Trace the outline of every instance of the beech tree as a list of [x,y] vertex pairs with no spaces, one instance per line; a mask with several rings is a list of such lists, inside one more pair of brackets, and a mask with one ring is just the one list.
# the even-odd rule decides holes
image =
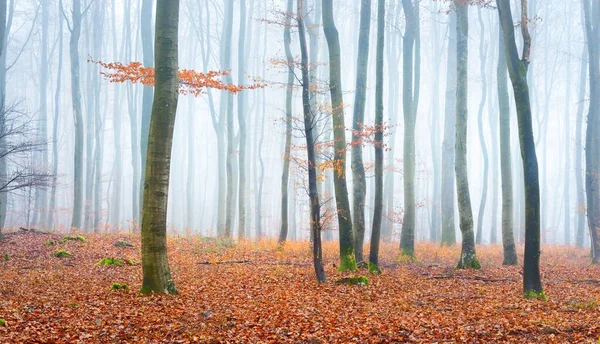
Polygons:
[[523,277],[523,289],[525,298],[546,298],[542,286],[539,266],[540,254],[540,198],[538,165],[532,125],[530,98],[527,76],[528,67],[530,60],[531,39],[528,28],[528,14],[527,0],[521,0],[521,30],[524,44],[521,58],[518,52],[515,38],[511,7],[509,0],[496,0],[504,37],[506,62],[513,87],[517,111],[519,132],[525,189],[525,211],[526,215],[525,230],[525,247]]

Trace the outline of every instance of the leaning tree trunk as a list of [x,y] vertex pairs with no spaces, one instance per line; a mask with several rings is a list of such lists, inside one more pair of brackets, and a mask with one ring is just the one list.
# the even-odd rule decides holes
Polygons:
[[[286,127],[285,138],[285,145],[283,161],[283,167],[281,189],[281,225],[279,239],[280,244],[284,243],[287,239],[289,227],[288,214],[288,193],[289,173],[291,153],[292,129],[292,110],[294,75],[294,58],[291,51],[291,19],[289,15],[286,18],[284,33],[284,43],[288,69],[289,67],[286,94],[286,116],[285,123]],[[293,0],[287,0],[287,10],[288,14],[293,12]]]
[[172,144],[178,97],[178,38],[179,16],[179,0],[158,0],[156,12],[155,41],[155,58],[156,62],[155,83],[155,95],[153,103],[149,134],[147,164],[143,202],[142,243],[142,257],[143,281],[141,293],[178,293],[171,277],[167,257],[166,235],[169,182]]
[[359,33],[355,97],[352,131],[352,160],[351,165],[353,181],[353,226],[355,233],[355,252],[356,262],[360,264],[364,262],[363,250],[365,230],[365,204],[366,184],[362,153],[362,128],[364,121],[366,97],[370,31],[371,9],[371,0],[361,0],[360,30]]
[[73,211],[71,224],[71,228],[81,228],[82,223],[83,197],[84,188],[83,181],[83,173],[84,137],[83,118],[81,101],[80,78],[79,51],[78,46],[81,33],[81,21],[82,17],[81,10],[81,0],[73,0],[72,17],[72,24],[70,42],[71,80],[71,90],[75,130],[74,165],[74,185],[73,183],[74,192]]
[[462,249],[460,259],[457,266],[459,268],[472,268],[479,269],[480,265],[476,257],[475,246],[475,239],[473,229],[473,217],[469,192],[469,187],[467,161],[467,136],[468,114],[468,77],[467,73],[468,67],[468,4],[457,5],[457,79],[456,102],[456,161],[455,166],[457,190],[459,212],[460,218],[460,228],[462,235]]
[[369,271],[374,272],[380,272],[379,263],[379,248],[381,233],[383,206],[383,164],[384,160],[383,123],[384,107],[383,109],[384,57],[385,25],[385,0],[378,0],[377,15],[377,34],[376,57],[376,74],[375,107],[375,125],[376,129],[375,138],[375,196],[373,220],[373,224],[371,236],[371,244],[369,258]]
[[504,34],[505,50],[505,55],[509,73],[512,82],[517,110],[518,122],[525,190],[525,210],[526,214],[525,227],[525,246],[523,278],[524,297],[529,298],[537,298],[546,299],[543,291],[539,267],[540,251],[540,198],[538,165],[533,132],[530,98],[527,77],[531,40],[528,29],[527,0],[521,0],[521,9],[522,13],[521,28],[524,42],[523,57],[519,58],[514,32],[514,27],[510,5],[507,0],[497,0],[498,9],[501,23]]
[[454,171],[455,161],[456,119],[456,75],[457,71],[456,38],[456,14],[453,10],[449,16],[449,34],[447,64],[447,70],[445,100],[445,108],[444,135],[442,145],[442,194],[441,198],[442,226],[442,232],[441,245],[451,246],[456,243],[455,216],[455,175]]
[[314,119],[311,113],[310,105],[309,88],[310,83],[308,69],[308,55],[304,24],[302,16],[302,12],[303,0],[298,0],[298,9],[297,14],[299,38],[301,50],[302,90],[302,94],[304,125],[305,134],[307,146],[308,164],[309,190],[311,221],[311,229],[313,241],[312,245],[313,251],[313,263],[317,279],[319,283],[326,283],[326,276],[323,267],[323,263],[321,241],[321,226],[319,197],[317,187],[316,161],[313,131]]
[[503,253],[504,257],[503,262],[504,265],[517,265],[517,256],[513,230],[514,226],[513,219],[513,197],[512,166],[510,140],[511,135],[510,126],[510,114],[509,97],[507,81],[507,67],[506,63],[504,38],[502,30],[499,30],[499,52],[497,72],[497,81],[499,112],[500,151],[502,190],[502,231]]
[[[403,0],[403,7],[406,15],[407,25],[403,40],[404,49],[403,52],[403,100],[404,122],[404,150],[403,154],[404,184],[404,214],[402,226],[400,245],[401,254],[414,257],[415,228],[416,220],[415,187],[415,167],[416,163],[415,140],[415,132],[418,95],[419,90],[418,81],[419,72],[417,66],[420,58],[418,48],[415,47],[418,39],[419,25],[419,2],[413,5],[412,0]],[[413,72],[415,76],[413,79]]]
[[329,79],[332,107],[332,120],[334,135],[334,158],[335,164],[334,179],[335,195],[337,207],[337,214],[339,230],[340,252],[340,263],[339,270],[356,270],[356,263],[354,255],[354,244],[352,224],[346,179],[346,146],[342,86],[341,56],[339,34],[334,22],[333,13],[333,0],[323,0],[323,27],[329,50]]

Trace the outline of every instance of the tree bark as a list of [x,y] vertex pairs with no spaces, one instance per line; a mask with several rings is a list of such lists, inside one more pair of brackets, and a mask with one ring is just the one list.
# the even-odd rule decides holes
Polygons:
[[153,103],[150,126],[144,195],[142,231],[142,261],[143,275],[142,294],[153,292],[162,293],[177,293],[171,276],[167,258],[166,229],[171,153],[178,98],[178,38],[179,16],[179,0],[158,0],[156,12],[155,45],[156,73],[155,78],[155,95]]
[[[238,228],[238,234],[239,238],[249,237],[246,232],[246,160],[247,150],[246,146],[247,140],[246,115],[246,105],[244,91],[238,95],[238,108],[239,144],[239,150],[238,154],[239,162],[238,209],[239,207]],[[246,11],[246,0],[240,0],[240,22],[238,42],[238,85],[245,85],[245,60],[246,50],[245,46],[246,38]]]
[[371,12],[371,0],[361,0],[360,28],[359,33],[356,84],[354,106],[352,139],[351,164],[353,183],[353,226],[355,233],[355,254],[356,262],[360,264],[364,263],[364,257],[363,250],[365,231],[365,203],[366,187],[365,172],[363,164],[362,151],[362,136],[364,121],[366,97],[369,50]]
[[[145,176],[147,152],[150,119],[152,108],[154,89],[149,86],[143,86],[140,140],[141,168],[140,179],[139,204],[143,203],[143,183]],[[140,24],[143,61],[144,66],[149,67],[154,67],[154,57],[152,36],[153,0],[141,0],[141,9]]]
[[528,30],[527,1],[521,0],[521,28],[524,42],[523,57],[519,57],[514,35],[514,27],[510,5],[507,0],[497,0],[498,9],[501,23],[504,34],[505,50],[505,56],[511,81],[512,81],[517,111],[525,190],[525,245],[523,283],[524,297],[529,298],[545,298],[542,286],[539,267],[540,251],[540,197],[538,164],[532,126],[532,121],[530,99],[527,77],[531,40]]
[[332,120],[334,131],[334,157],[336,169],[334,172],[334,182],[337,210],[337,214],[339,230],[340,252],[340,263],[339,270],[343,271],[356,269],[356,263],[354,255],[355,246],[354,244],[352,224],[346,179],[346,145],[345,130],[341,73],[341,58],[339,34],[334,22],[333,13],[333,0],[323,0],[323,27],[329,50],[329,76],[332,107]]
[[383,104],[384,80],[384,54],[385,32],[385,0],[378,0],[377,13],[377,33],[376,56],[376,75],[375,106],[375,125],[376,129],[375,138],[375,195],[373,221],[373,225],[371,235],[371,243],[369,259],[369,270],[375,272],[379,272],[379,248],[381,233],[383,206],[383,181],[384,143],[383,122],[384,108]]

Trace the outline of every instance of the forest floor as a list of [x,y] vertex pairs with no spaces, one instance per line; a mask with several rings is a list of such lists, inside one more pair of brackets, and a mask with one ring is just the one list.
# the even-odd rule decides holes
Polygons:
[[[396,244],[384,244],[382,248],[383,275],[375,276],[366,272],[342,273],[336,271],[337,243],[325,242],[324,251],[328,284],[316,284],[308,243],[290,243],[279,249],[274,241],[244,242],[232,246],[226,242],[191,237],[169,238],[169,263],[179,295],[137,295],[141,286],[140,237],[126,234],[86,235],[87,242],[72,241],[60,242],[63,236],[50,234],[9,233],[0,244],[0,318],[6,321],[0,328],[0,343],[38,342],[43,343],[177,343],[198,342],[265,343],[408,342],[531,343],[554,342],[559,343],[596,342],[600,336],[600,266],[591,266],[587,251],[563,247],[544,247],[542,254],[542,274],[548,301],[522,299],[521,267],[502,267],[501,246],[477,247],[482,269],[477,271],[461,271],[453,269],[461,248],[442,248],[432,244],[416,244],[417,261],[403,262],[398,259]],[[368,276],[369,285],[339,285],[334,282],[344,276]],[[123,266],[95,266],[102,258],[123,258]],[[111,291],[111,286],[117,282],[129,285],[131,289]],[[72,254],[71,258],[58,258],[53,255],[61,248]],[[127,240],[135,246],[121,248],[114,245],[118,240]]]

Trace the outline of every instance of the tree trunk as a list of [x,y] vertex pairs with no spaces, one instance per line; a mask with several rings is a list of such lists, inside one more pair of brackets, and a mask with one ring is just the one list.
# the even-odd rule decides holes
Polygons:
[[384,145],[383,121],[384,107],[383,109],[384,61],[385,21],[385,0],[378,0],[377,15],[377,34],[376,57],[376,64],[375,125],[376,129],[375,138],[375,198],[374,205],[373,224],[371,236],[371,243],[369,259],[369,271],[375,272],[379,272],[379,247],[382,221],[383,203],[383,179]]
[[[114,151],[114,162],[112,179],[113,181],[110,222],[114,230],[120,228],[122,189],[123,172],[122,161],[121,126],[122,119],[118,117],[120,113],[119,109],[121,101],[120,92],[121,85],[116,84],[114,85],[113,108],[113,133],[114,139],[113,143]],[[112,23],[113,39],[113,52],[115,56],[119,56],[117,49],[117,39],[116,18],[117,14],[116,9],[116,0],[113,0],[112,5]]]
[[323,0],[323,27],[329,50],[329,66],[330,72],[329,79],[332,108],[332,122],[334,130],[334,157],[336,169],[334,172],[334,182],[337,210],[337,214],[339,230],[340,252],[340,263],[339,270],[343,271],[356,269],[356,263],[354,255],[354,244],[352,224],[346,179],[346,146],[342,86],[341,58],[339,34],[334,22],[333,13],[333,0]]
[[584,248],[585,229],[586,225],[585,198],[585,188],[583,178],[584,169],[582,160],[584,144],[582,139],[583,135],[583,128],[584,100],[586,96],[586,92],[588,64],[587,61],[588,55],[587,47],[584,47],[580,64],[580,69],[577,116],[576,127],[575,161],[575,163],[577,202],[577,213],[576,244],[579,249]]
[[586,158],[586,192],[588,220],[592,247],[592,262],[596,264],[600,263],[600,176],[598,172],[600,169],[600,37],[600,5],[595,1],[591,2],[584,0],[584,7],[589,63],[590,101],[587,125],[585,154]]
[[449,34],[447,64],[447,76],[446,81],[444,135],[442,145],[442,197],[441,201],[442,215],[442,234],[441,245],[450,246],[456,244],[455,215],[455,172],[454,174],[455,160],[456,122],[456,76],[457,72],[456,35],[456,14],[453,10],[449,15]]
[[353,222],[355,245],[355,254],[356,262],[360,264],[364,263],[364,257],[363,250],[365,230],[365,203],[366,187],[365,172],[363,164],[362,151],[362,129],[364,122],[367,82],[371,11],[371,0],[361,0],[360,27],[358,45],[357,68],[355,98],[353,120],[352,149],[351,156],[352,160],[351,165],[353,181]]
[[142,294],[153,292],[162,293],[178,293],[171,277],[167,258],[166,231],[167,211],[172,144],[178,97],[178,38],[179,16],[179,0],[158,0],[156,12],[155,41],[155,57],[156,61],[155,84],[155,96],[152,108],[148,147],[147,165],[144,192],[142,232],[142,259],[143,277]]
[[[93,158],[94,166],[94,193],[93,219],[92,226],[95,233],[99,233],[100,229],[100,224],[102,212],[102,182],[103,172],[104,122],[101,115],[100,106],[100,102],[101,88],[99,66],[94,64],[93,68],[92,87],[94,95],[94,105],[93,110],[95,126],[95,149]],[[102,53],[102,49],[104,26],[105,6],[96,2],[94,11],[93,28],[92,36],[93,38],[93,49],[95,57],[98,58]]]
[[81,21],[82,17],[81,10],[81,0],[73,0],[72,17],[72,24],[70,42],[71,80],[71,90],[75,130],[74,167],[74,185],[73,183],[74,192],[73,211],[71,224],[71,228],[81,228],[82,223],[83,197],[84,186],[83,183],[83,170],[84,140],[83,136],[84,134],[80,84],[79,50],[78,48],[81,31]]
[[289,173],[291,153],[292,127],[293,115],[292,110],[294,75],[294,58],[291,49],[291,20],[290,15],[293,11],[293,0],[287,0],[287,13],[284,31],[284,41],[287,64],[289,69],[288,74],[286,93],[286,116],[285,123],[286,127],[285,140],[285,145],[283,161],[283,167],[281,189],[281,225],[279,239],[280,244],[284,243],[287,239],[288,233],[288,193]]
[[487,57],[487,48],[485,45],[485,29],[481,13],[481,8],[477,6],[478,14],[478,18],[481,30],[480,35],[480,70],[482,81],[482,97],[479,105],[478,118],[478,125],[479,139],[483,155],[484,165],[482,193],[478,213],[476,240],[477,244],[481,245],[483,240],[483,223],[487,201],[489,168],[489,158],[483,128],[483,117],[487,94],[487,79],[485,65]]
[[529,57],[531,41],[528,30],[527,1],[521,0],[521,7],[522,13],[521,28],[524,41],[523,58],[519,58],[514,35],[514,25],[509,1],[504,0],[497,0],[498,9],[501,23],[504,34],[505,50],[505,55],[510,77],[512,82],[517,110],[518,122],[525,190],[525,210],[526,214],[525,227],[525,247],[523,277],[524,297],[529,298],[545,298],[542,286],[539,267],[540,249],[540,197],[538,164],[532,126],[532,121],[530,99],[527,77],[527,67],[529,63]]
[[319,283],[326,283],[326,276],[323,268],[321,240],[321,226],[319,197],[317,187],[316,160],[313,133],[313,126],[315,122],[310,110],[309,86],[310,84],[308,70],[309,66],[308,59],[307,44],[305,34],[304,22],[302,16],[302,12],[303,0],[298,0],[298,9],[297,14],[299,38],[301,50],[302,88],[302,96],[305,134],[307,146],[308,162],[309,192],[311,211],[311,229],[313,240],[313,263],[317,279]]
[[403,101],[404,123],[404,150],[403,154],[404,186],[404,216],[402,226],[400,245],[401,254],[413,257],[414,251],[416,215],[415,194],[415,166],[416,162],[415,141],[415,130],[419,87],[417,82],[419,72],[417,66],[420,58],[419,54],[419,50],[415,45],[419,32],[419,2],[413,5],[412,0],[404,0],[402,1],[407,23],[406,29],[403,40],[404,49],[403,52]]
[[468,88],[468,77],[467,73],[468,67],[468,4],[457,5],[457,79],[456,102],[456,162],[455,164],[458,204],[460,219],[460,228],[462,235],[462,247],[460,259],[457,266],[459,268],[472,268],[479,269],[480,265],[476,258],[475,245],[475,239],[473,229],[473,217],[471,205],[468,176],[467,156],[468,98],[467,100]]
[[[249,237],[246,232],[246,154],[247,133],[246,122],[246,105],[244,91],[238,95],[238,106],[239,144],[239,151],[238,155],[239,161],[239,181],[238,190],[239,194],[238,199],[239,215],[238,234],[240,238]],[[246,0],[240,0],[240,24],[238,42],[238,85],[245,85],[245,60],[246,50],[245,46],[246,36]]]
[[504,265],[514,265],[518,264],[513,231],[514,226],[513,219],[513,194],[512,171],[511,148],[510,140],[511,136],[510,121],[510,112],[508,87],[507,82],[507,69],[505,53],[505,47],[503,31],[500,29],[498,38],[499,42],[499,52],[497,72],[497,83],[499,111],[500,161],[502,188],[502,231],[503,253],[504,257],[503,262]]
[[[141,171],[140,178],[139,204],[143,203],[143,183],[145,176],[147,152],[149,130],[153,99],[154,89],[149,86],[143,86],[141,123],[140,138]],[[140,26],[142,47],[143,61],[144,66],[149,67],[154,67],[154,56],[152,36],[153,0],[141,0],[141,7]]]
[[[233,233],[233,224],[235,212],[234,197],[234,181],[233,177],[234,169],[234,157],[235,153],[234,136],[233,105],[233,96],[230,94],[223,94],[222,97],[226,97],[226,102],[220,102],[226,112],[227,147],[226,168],[226,177],[227,183],[225,215],[225,225],[224,236],[231,237]],[[223,29],[221,65],[223,70],[231,70],[231,47],[233,23],[233,0],[226,0],[225,7],[225,20],[223,24]],[[226,83],[231,84],[232,78],[230,74],[223,78]]]

